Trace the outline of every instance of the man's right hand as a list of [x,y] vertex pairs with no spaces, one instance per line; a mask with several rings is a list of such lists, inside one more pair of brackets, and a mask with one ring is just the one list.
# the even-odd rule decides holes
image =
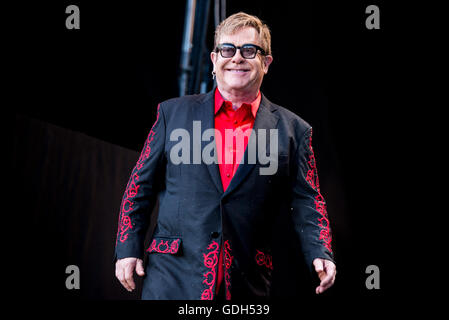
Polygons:
[[143,260],[136,258],[130,257],[128,258],[118,259],[116,262],[116,267],[115,274],[117,278],[120,282],[127,290],[131,292],[135,289],[135,283],[133,277],[134,269],[139,276],[145,276],[143,265]]

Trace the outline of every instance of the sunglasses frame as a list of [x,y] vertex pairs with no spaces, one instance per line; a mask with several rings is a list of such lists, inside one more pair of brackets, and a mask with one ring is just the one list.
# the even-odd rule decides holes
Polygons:
[[[221,57],[227,59],[234,57],[237,52],[237,50],[241,50],[240,51],[241,56],[245,59],[254,59],[257,55],[257,54],[259,50],[262,55],[266,55],[265,51],[259,46],[258,46],[254,44],[244,44],[241,46],[235,46],[234,44],[230,43],[224,43],[217,45],[217,47],[215,48],[215,52],[220,52]],[[256,49],[256,53],[255,53],[254,57],[248,58],[244,57],[242,53],[241,49],[246,47],[252,47]],[[229,57],[224,57],[222,52],[222,48],[225,46],[227,46],[235,48],[235,51],[233,55]]]

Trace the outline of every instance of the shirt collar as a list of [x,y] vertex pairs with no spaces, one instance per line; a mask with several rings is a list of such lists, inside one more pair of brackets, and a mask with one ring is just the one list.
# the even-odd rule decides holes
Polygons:
[[[217,87],[215,91],[215,112],[214,114],[216,115],[223,105],[224,102],[228,102],[231,103],[230,101],[226,101],[222,96]],[[250,103],[251,109],[251,111],[255,119],[261,100],[261,94],[260,89],[255,100]]]

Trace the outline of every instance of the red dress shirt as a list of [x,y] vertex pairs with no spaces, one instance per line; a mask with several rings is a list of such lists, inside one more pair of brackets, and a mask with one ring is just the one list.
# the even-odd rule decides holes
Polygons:
[[[248,143],[248,140],[252,130],[261,99],[261,93],[259,92],[255,100],[249,104],[244,103],[238,108],[234,109],[232,102],[224,100],[217,87],[215,91],[215,129],[219,131],[220,135],[217,134],[215,138],[217,146],[217,155],[223,190],[226,191],[238,167]],[[220,253],[216,292],[217,294],[223,279],[223,251],[221,247]]]

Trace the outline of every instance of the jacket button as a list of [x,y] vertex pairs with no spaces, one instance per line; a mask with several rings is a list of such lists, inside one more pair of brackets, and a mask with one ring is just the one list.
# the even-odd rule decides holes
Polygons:
[[215,231],[213,232],[211,232],[210,236],[213,238],[218,238],[219,236],[219,232]]

